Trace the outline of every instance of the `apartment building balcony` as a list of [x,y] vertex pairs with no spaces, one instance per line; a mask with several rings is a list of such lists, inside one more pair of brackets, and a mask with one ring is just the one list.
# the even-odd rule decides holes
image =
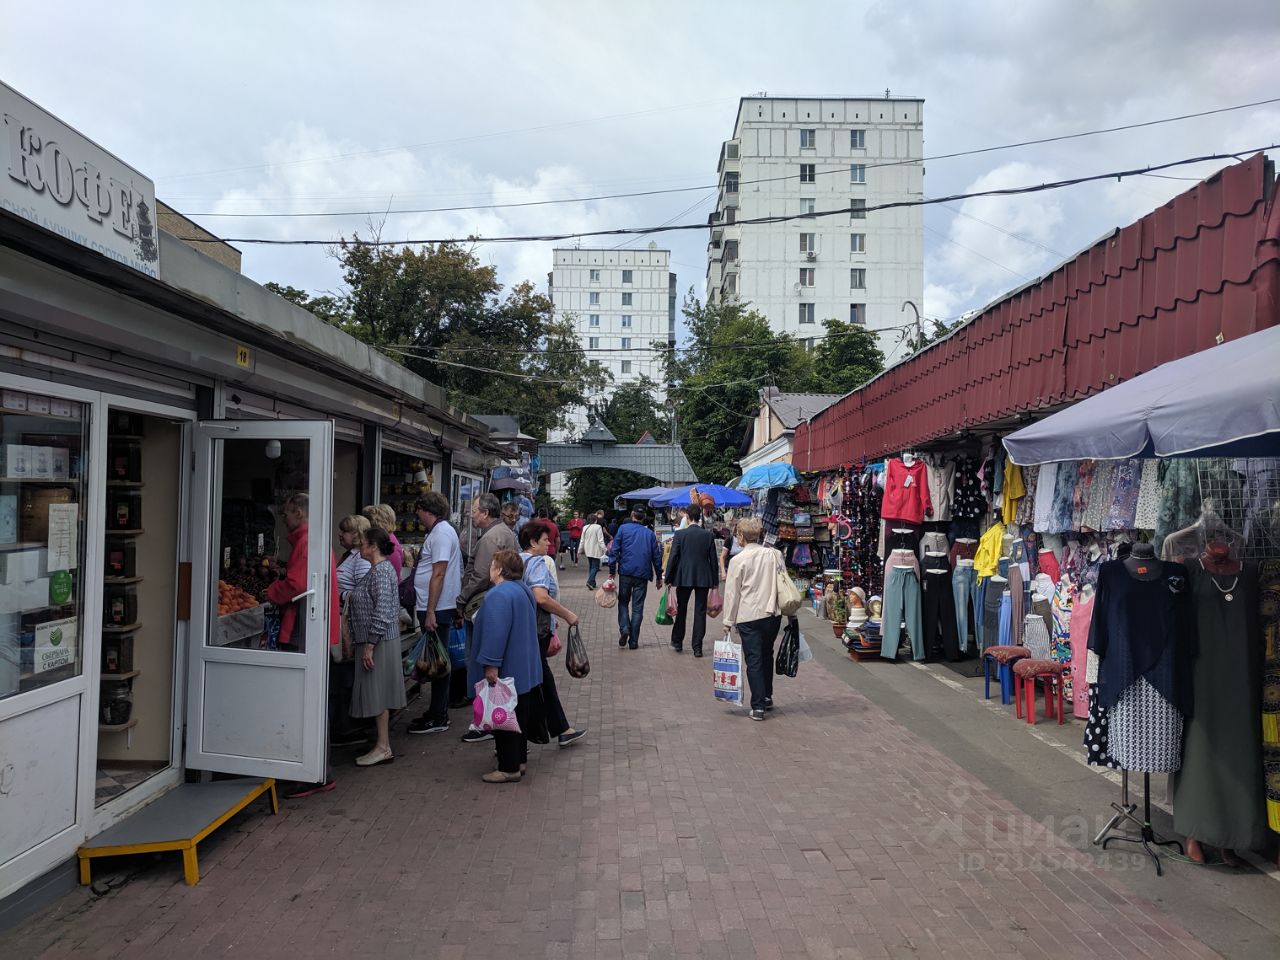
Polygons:
[[740,141],[724,141],[721,148],[717,170],[718,174],[722,176],[727,172],[740,172]]

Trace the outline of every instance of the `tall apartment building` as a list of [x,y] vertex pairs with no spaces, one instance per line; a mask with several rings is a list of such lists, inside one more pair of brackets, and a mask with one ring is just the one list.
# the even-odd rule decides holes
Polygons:
[[[558,318],[572,319],[587,357],[612,372],[613,384],[600,399],[606,399],[617,387],[647,376],[658,384],[657,402],[664,401],[663,370],[657,351],[675,346],[676,275],[670,272],[670,253],[651,242],[647,249],[554,249],[554,267],[548,279],[550,295]],[[566,435],[579,436],[588,428],[586,409],[573,411],[574,428]],[[621,443],[632,443],[638,438],[617,437]]]
[[[732,138],[722,144],[718,167],[720,191],[717,208],[710,218],[707,278],[707,302],[744,302],[769,318],[772,328],[803,338],[822,336],[822,320],[836,317],[878,330],[899,326],[915,318],[903,301],[923,305],[923,212],[920,206],[865,212],[857,208],[923,197],[923,100],[911,98],[781,98],[762,96],[741,99]],[[771,223],[743,223],[754,218],[801,215],[852,208],[851,212]],[[896,334],[882,337],[885,347],[896,342]]]

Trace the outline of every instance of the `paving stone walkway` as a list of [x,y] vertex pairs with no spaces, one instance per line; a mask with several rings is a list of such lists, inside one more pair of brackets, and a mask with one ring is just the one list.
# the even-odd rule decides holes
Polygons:
[[589,728],[587,740],[569,749],[533,747],[529,774],[521,784],[493,786],[479,780],[493,766],[491,745],[462,745],[463,715],[457,712],[449,735],[408,737],[402,715],[394,728],[395,764],[362,771],[349,765],[354,751],[334,752],[339,787],[326,795],[284,804],[279,818],[249,813],[202,850],[200,886],[186,888],[176,857],[145,866],[131,882],[101,899],[81,891],[0,939],[0,957],[204,957],[483,958],[958,958],[1183,958],[1216,956],[1152,903],[1143,901],[815,662],[804,664],[797,679],[778,678],[775,712],[761,724],[711,698],[710,659],[673,654],[653,620],[652,592],[640,650],[618,649],[615,611],[595,608],[571,567],[561,575],[567,603],[582,613],[592,664],[591,677],[574,682],[553,662],[570,719]]

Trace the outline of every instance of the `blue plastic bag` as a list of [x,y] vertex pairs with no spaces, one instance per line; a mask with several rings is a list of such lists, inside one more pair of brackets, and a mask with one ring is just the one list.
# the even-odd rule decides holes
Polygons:
[[449,631],[447,648],[452,667],[456,669],[466,666],[467,658],[467,636],[465,626],[452,626]]
[[413,676],[415,671],[417,661],[425,655],[425,649],[428,635],[424,632],[419,634],[418,638],[411,649],[403,658],[402,664],[403,674],[406,678]]

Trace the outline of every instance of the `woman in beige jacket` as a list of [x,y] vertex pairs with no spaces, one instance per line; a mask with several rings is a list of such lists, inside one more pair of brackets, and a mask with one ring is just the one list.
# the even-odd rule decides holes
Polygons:
[[763,526],[759,519],[747,518],[737,522],[735,536],[744,549],[729,560],[725,584],[723,618],[726,635],[736,625],[741,639],[750,693],[751,719],[758,721],[765,720],[765,712],[773,708],[774,647],[781,624],[781,612],[777,595],[777,575],[784,569],[781,555],[777,550],[761,545]]

